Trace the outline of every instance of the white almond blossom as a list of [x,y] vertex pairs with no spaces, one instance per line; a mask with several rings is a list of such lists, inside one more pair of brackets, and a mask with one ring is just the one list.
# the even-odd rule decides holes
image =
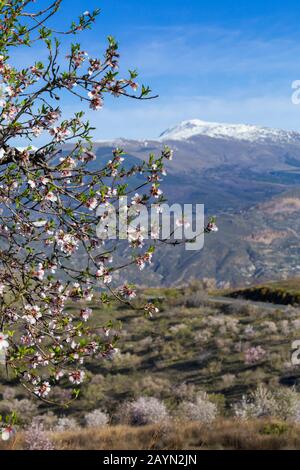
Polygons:
[[9,342],[7,341],[8,335],[3,333],[4,332],[0,332],[0,351],[6,350],[9,346]]

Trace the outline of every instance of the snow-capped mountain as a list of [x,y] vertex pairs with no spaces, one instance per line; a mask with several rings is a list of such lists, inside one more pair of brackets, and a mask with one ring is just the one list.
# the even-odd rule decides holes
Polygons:
[[191,120],[183,121],[178,125],[163,132],[160,136],[160,140],[164,141],[167,140],[186,140],[198,136],[207,136],[212,138],[225,139],[235,139],[244,141],[257,142],[296,143],[300,143],[300,133],[293,131],[288,131],[282,130],[243,124],[231,124],[212,122],[208,122],[197,119],[193,119]]
[[[168,144],[175,152],[172,162],[166,162],[167,176],[162,179],[161,188],[169,204],[203,204],[207,215],[216,215],[219,232],[206,238],[203,250],[193,254],[182,247],[165,247],[155,255],[152,266],[137,275],[135,269],[124,281],[147,285],[179,284],[191,278],[216,277],[218,281],[230,281],[234,284],[257,282],[280,277],[299,277],[300,189],[300,133],[240,124],[221,124],[192,119],[164,132],[160,139],[138,140],[121,138],[113,141],[103,141],[94,143],[94,151],[97,158],[89,164],[96,171],[107,163],[116,147],[123,148],[126,153],[123,165],[127,168],[140,165],[141,161],[148,160],[149,154],[160,155],[164,144]],[[133,184],[138,186],[145,180],[139,175],[134,175]],[[81,260],[80,254],[75,260],[80,266]],[[124,248],[120,248],[119,256]]]

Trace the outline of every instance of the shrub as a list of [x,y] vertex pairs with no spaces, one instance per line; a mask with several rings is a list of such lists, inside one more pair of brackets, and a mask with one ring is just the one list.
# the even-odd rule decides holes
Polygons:
[[37,416],[34,417],[34,421],[35,423],[39,423],[43,428],[46,431],[52,431],[55,426],[57,423],[58,419],[56,415],[51,411],[49,411],[41,415]]
[[253,326],[251,325],[247,325],[244,330],[244,335],[249,338],[255,337],[256,333]]
[[153,424],[161,422],[167,420],[168,416],[167,410],[163,402],[153,397],[141,397],[136,400],[132,402],[126,403],[121,407],[120,412],[120,421],[125,422],[132,425],[140,425]]
[[203,289],[199,291],[186,294],[185,299],[185,306],[188,308],[197,308],[202,306],[206,304],[208,298],[207,294]]
[[24,446],[26,450],[54,450],[53,444],[47,435],[41,423],[37,422],[38,421],[33,421],[31,425],[25,433],[24,440]]
[[195,385],[190,383],[181,383],[181,384],[174,387],[174,389],[173,393],[176,398],[182,400],[190,401],[194,400],[197,394],[197,391]]
[[94,407],[97,406],[97,402],[102,402],[105,397],[104,389],[103,380],[101,382],[97,383],[98,382],[94,383],[92,381],[84,387],[83,394],[82,394],[86,404],[90,407]]
[[1,391],[3,398],[3,400],[10,400],[14,399],[17,391],[16,388],[11,387],[7,386],[5,387],[1,387]]
[[267,320],[268,321],[264,321],[261,326],[264,328],[265,328],[266,332],[272,334],[276,334],[278,330],[277,331],[277,326],[275,322]]
[[217,288],[217,283],[216,279],[212,278],[203,278],[201,279],[191,279],[189,282],[188,286],[188,290],[192,292],[196,292],[200,290],[206,290],[204,291],[212,290]]
[[243,396],[242,399],[239,403],[233,405],[234,413],[238,418],[245,419],[256,417],[272,416],[276,407],[276,402],[274,397],[272,393],[264,386],[260,384],[254,392],[252,392],[249,398]]
[[262,434],[269,435],[280,436],[288,431],[289,428],[288,428],[287,424],[283,423],[267,423],[262,429],[260,432]]
[[[156,397],[162,399],[166,396],[172,395],[172,385],[170,381],[166,378],[158,377],[154,375],[144,375],[138,380],[137,380],[135,389],[137,389],[133,391],[134,394],[139,392],[139,395]],[[134,398],[138,398],[138,396],[134,395]]]
[[86,427],[92,427],[90,428],[106,426],[105,425],[109,422],[109,416],[105,413],[99,409],[95,409],[85,415],[85,419]]
[[245,354],[245,364],[251,365],[261,361],[265,356],[266,355],[266,351],[259,345],[255,347],[251,347],[246,350],[244,356]]
[[0,402],[0,414],[9,414],[13,410],[16,414],[18,418],[18,421],[21,426],[30,424],[35,416],[38,412],[38,408],[37,403],[31,400],[27,399],[23,399],[19,400],[17,399],[5,400],[5,399]]
[[68,430],[71,430],[78,429],[78,424],[75,418],[63,416],[59,418],[57,424],[54,428],[54,431],[61,432]]
[[276,402],[276,417],[286,420],[291,419],[291,420],[300,421],[300,395],[296,392],[294,388],[279,387],[274,393]]
[[240,418],[245,419],[256,417],[264,417],[269,416],[279,418],[285,420],[291,419],[297,421],[300,419],[300,398],[298,393],[294,389],[280,388],[273,392],[267,389],[264,385],[260,385],[255,391],[251,393],[249,398],[243,397],[242,401],[234,405],[233,407],[235,415]]
[[226,373],[228,374],[225,374],[221,377],[223,386],[226,388],[232,386],[234,383],[236,378],[234,374]]
[[202,423],[209,424],[214,421],[218,413],[216,404],[211,402],[208,396],[205,392],[197,394],[196,398],[194,402],[186,401],[182,402],[179,408],[179,415],[183,418],[193,421],[199,421]]

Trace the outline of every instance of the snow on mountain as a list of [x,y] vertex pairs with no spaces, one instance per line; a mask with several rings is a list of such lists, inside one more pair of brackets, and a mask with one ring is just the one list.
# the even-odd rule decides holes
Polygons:
[[180,141],[192,138],[196,136],[207,136],[212,138],[225,139],[234,139],[255,142],[265,142],[288,143],[300,143],[300,133],[292,131],[288,131],[282,130],[243,124],[229,124],[213,122],[208,122],[197,119],[193,119],[191,120],[183,121],[178,125],[165,131],[160,135],[159,139],[163,141],[168,140],[180,140]]

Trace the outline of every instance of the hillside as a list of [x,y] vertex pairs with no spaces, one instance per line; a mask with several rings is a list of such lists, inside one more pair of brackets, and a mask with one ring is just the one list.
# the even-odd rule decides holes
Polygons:
[[197,120],[185,121],[174,127],[163,132],[161,136],[155,140],[138,140],[118,139],[114,141],[95,142],[94,147],[97,157],[95,165],[105,161],[111,157],[111,150],[117,146],[125,149],[128,155],[125,161],[129,164],[148,157],[149,153],[158,153],[165,144],[170,145],[174,151],[174,159],[168,163],[168,176],[165,180],[163,185],[171,201],[194,202],[202,202],[207,206],[207,210],[216,211],[245,208],[250,204],[257,203],[275,194],[279,194],[292,186],[299,184],[300,178],[300,133],[275,129],[270,129],[240,124],[227,124],[213,123]]
[[[300,194],[298,190],[291,190],[264,202],[250,207],[246,210],[235,212],[222,212],[217,215],[218,232],[206,235],[203,249],[199,251],[186,251],[183,244],[175,247],[168,245],[158,246],[151,265],[142,271],[137,271],[135,266],[127,270],[125,279],[120,271],[120,277],[141,286],[180,285],[194,278],[210,277],[216,279],[220,287],[227,283],[234,287],[249,285],[276,279],[280,280],[300,276]],[[129,253],[127,242],[123,242],[114,258],[120,260]],[[79,256],[74,262],[83,264],[83,259]]]
[[[115,422],[119,407],[125,402],[143,396],[155,397],[165,402],[170,413],[174,413],[182,400],[191,400],[201,391],[207,391],[222,414],[231,415],[233,404],[241,400],[258,386],[263,384],[277,391],[279,386],[285,390],[291,386],[300,387],[300,368],[291,364],[291,345],[293,340],[300,339],[299,307],[283,306],[224,299],[218,291],[209,296],[202,284],[194,282],[188,287],[177,289],[154,289],[140,292],[141,298],[156,299],[161,311],[151,319],[144,318],[141,313],[120,305],[100,308],[97,304],[93,305],[93,322],[105,324],[108,319],[113,319],[114,325],[113,331],[118,331],[120,338],[118,346],[121,352],[113,361],[105,361],[100,358],[86,363],[87,378],[81,389],[80,396],[67,407],[46,405],[34,399],[29,401],[27,392],[7,377],[5,367],[1,366],[1,414],[14,407],[22,420],[26,422],[36,415],[45,415],[45,419],[55,423],[55,414],[71,416],[82,423],[87,412],[96,409],[106,410]],[[61,386],[53,388],[51,399],[62,403],[70,398],[70,386],[67,382]],[[47,416],[50,410],[54,416]]]
[[[165,143],[174,148],[174,160],[168,163],[168,175],[161,184],[169,203],[204,203],[206,215],[216,215],[220,232],[206,238],[204,249],[196,253],[187,252],[181,247],[164,249],[164,255],[159,249],[154,258],[152,267],[143,273],[129,272],[126,279],[141,285],[166,285],[179,284],[194,277],[214,277],[220,285],[228,282],[235,286],[299,276],[300,272],[299,253],[299,231],[300,193],[298,189],[300,181],[300,133],[236,124],[209,123],[193,119],[167,130],[157,140],[141,141],[121,139],[111,142],[95,142],[94,147],[97,157],[92,165],[99,166],[110,158],[112,149],[116,146],[123,147],[128,154],[123,165],[128,167],[146,158],[151,152],[158,153]],[[123,244],[119,254],[127,251]],[[136,180],[138,186],[140,180],[137,175]]]

